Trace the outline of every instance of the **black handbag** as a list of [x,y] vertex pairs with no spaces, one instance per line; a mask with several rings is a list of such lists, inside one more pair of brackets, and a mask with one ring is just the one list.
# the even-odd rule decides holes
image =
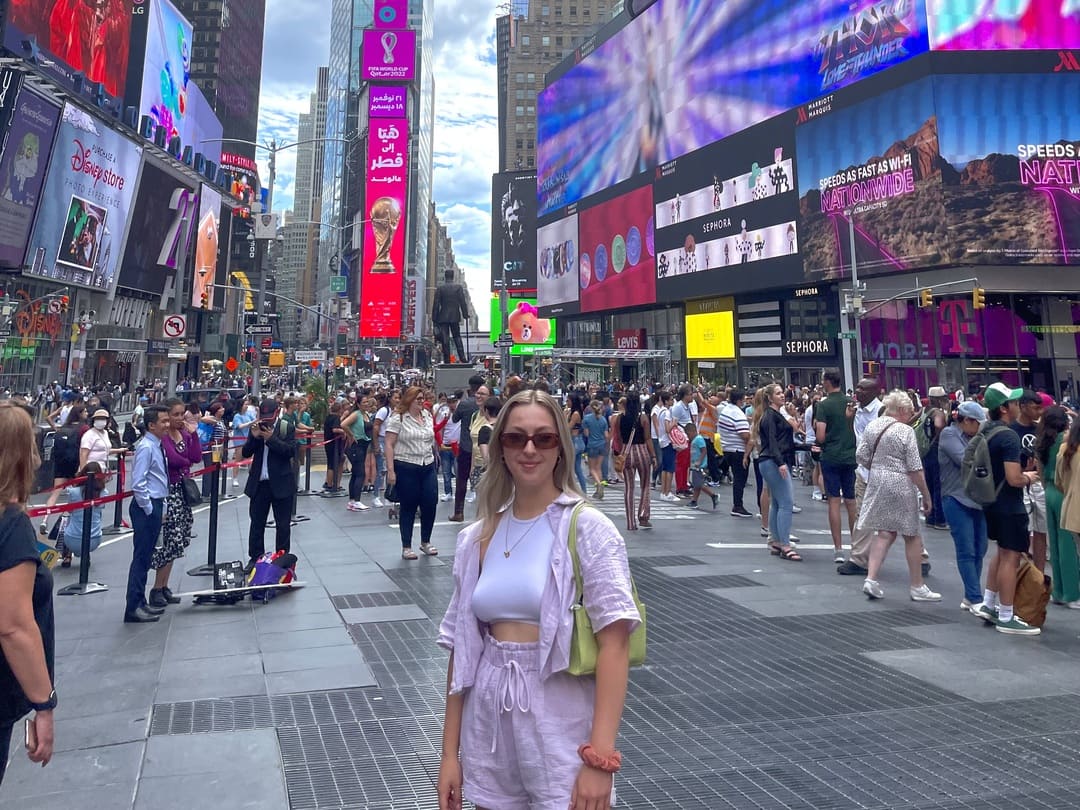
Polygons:
[[391,484],[386,487],[384,494],[384,500],[393,503],[399,503],[399,498],[396,489],[396,484]]
[[202,498],[199,486],[194,479],[188,477],[182,478],[184,498],[186,504],[191,507],[197,506],[202,504]]

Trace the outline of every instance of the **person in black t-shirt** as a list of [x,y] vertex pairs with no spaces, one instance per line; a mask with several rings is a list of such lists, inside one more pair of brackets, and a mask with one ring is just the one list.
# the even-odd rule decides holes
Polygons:
[[[1019,416],[1010,426],[1019,436],[1021,444],[1021,454],[1020,463],[1022,471],[1036,471],[1035,446],[1037,434],[1044,407],[1042,397],[1034,391],[1025,390],[1019,401]],[[1047,535],[1045,493],[1041,482],[1035,481],[1023,491],[1023,500],[1029,519],[1029,529],[1031,534],[1030,545],[1033,562],[1039,570],[1045,570],[1047,559]]]
[[0,680],[0,778],[2,782],[14,725],[30,711],[36,711],[30,725],[31,743],[27,755],[32,761],[48,764],[53,752],[53,710],[56,700],[53,688],[54,630],[51,575],[39,556],[33,527],[25,511],[40,461],[35,447],[33,422],[27,412],[14,402],[4,401],[0,403],[0,446],[6,449],[0,456],[0,502],[4,504],[0,519]]
[[987,441],[995,487],[1000,489],[997,500],[984,508],[988,537],[997,543],[998,549],[988,569],[983,601],[971,608],[973,614],[996,626],[999,632],[1016,635],[1039,635],[1040,629],[1030,625],[1012,611],[1020,556],[1029,549],[1028,517],[1023,500],[1023,489],[1039,479],[1038,473],[1023,470],[1021,466],[1022,445],[1019,435],[1008,427],[1019,417],[1022,389],[1011,389],[1001,382],[990,385],[983,398],[991,419],[980,430],[990,435]]

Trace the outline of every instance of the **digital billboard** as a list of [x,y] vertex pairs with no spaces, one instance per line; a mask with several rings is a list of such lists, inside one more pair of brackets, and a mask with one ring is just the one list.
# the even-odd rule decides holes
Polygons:
[[96,84],[100,83],[106,97],[115,101],[124,95],[128,68],[131,25],[133,12],[131,0],[97,0],[91,3],[80,0],[8,0],[7,24],[4,34],[4,47],[31,63],[48,76],[69,89],[79,88],[85,97],[95,99]]
[[408,113],[407,102],[407,86],[372,86],[369,91],[368,102],[368,118],[406,118]]
[[508,172],[494,175],[492,179],[492,211],[491,290],[501,289],[504,264],[508,290],[537,290],[536,253],[536,172]]
[[370,128],[365,184],[365,202],[362,245],[362,260],[359,309],[361,338],[399,338],[401,333],[403,283],[406,274],[405,251],[409,162],[408,121],[404,119],[379,119]]
[[1036,74],[935,75],[934,90],[941,116],[939,123],[940,149],[945,169],[944,198],[950,221],[950,260],[986,264],[1080,264],[1080,110],[1077,106],[1077,76],[1052,72]]
[[926,0],[931,47],[937,50],[989,50],[1068,49],[1080,47],[1080,5],[1073,0]]
[[408,24],[408,0],[374,0],[374,24],[377,29],[399,29]]
[[60,107],[46,101],[21,83],[21,74],[6,68],[0,68],[0,267],[19,268],[23,263],[34,214],[38,204],[60,115]]
[[538,97],[537,162],[541,216],[788,110],[833,90],[853,83],[928,50],[924,0],[732,0],[728,2],[688,3],[683,0],[660,0],[545,88]]
[[796,127],[800,200],[800,238],[806,279],[813,281],[851,277],[851,228],[846,214],[853,214],[856,262],[860,276],[908,270],[944,263],[953,236],[943,208],[942,177],[951,173],[940,156],[937,109],[949,117],[959,116],[959,109],[935,103],[933,80],[926,75],[915,82],[867,97],[861,86],[831,96],[829,109]]
[[[556,320],[540,317],[535,298],[525,298],[509,297],[507,308],[508,316],[507,329],[515,342],[510,351],[511,355],[534,355],[537,351],[554,347],[556,340]],[[494,343],[500,338],[502,320],[499,297],[495,295],[491,300],[490,321],[490,342]]]
[[[143,166],[134,204],[131,209],[129,232],[118,274],[117,286],[122,288],[160,296],[170,275],[175,272],[181,243],[180,222],[184,215],[188,215],[188,249],[191,245],[190,238],[197,223],[193,221],[197,210],[194,205],[195,190],[172,174],[147,160]],[[166,264],[158,263],[164,253]]]
[[215,308],[215,297],[220,303],[224,298],[224,291],[214,289],[212,285],[216,283],[220,275],[218,270],[219,258],[219,230],[221,222],[221,194],[203,183],[200,190],[198,216],[198,227],[196,233],[194,271],[192,278],[192,293],[191,306],[197,308],[202,306],[202,299],[205,291],[208,308]]
[[581,203],[578,216],[579,244],[578,266],[581,312],[590,312],[655,303],[656,299],[654,219],[652,186],[647,185],[621,193],[613,189],[611,199]]
[[142,72],[132,72],[140,78],[138,91],[140,116],[149,116],[156,126],[164,128],[169,139],[179,136],[185,145],[192,144],[188,99],[193,28],[190,22],[167,0],[148,0],[146,13],[140,16],[133,35],[138,38],[145,36],[145,42],[137,43],[132,58],[142,57]]
[[578,244],[578,216],[573,212],[537,229],[537,268],[538,304],[546,316],[577,313],[579,284],[577,268]]
[[802,280],[799,237],[793,119],[790,115],[780,116],[656,168],[654,182],[657,298],[662,301],[680,301],[696,295],[720,292],[729,293],[796,284]]
[[412,30],[397,30],[365,29],[363,33],[361,75],[362,81],[381,82],[411,82],[415,77],[416,51],[416,32]]
[[25,274],[107,291],[112,287],[120,255],[120,242],[125,232],[139,170],[142,149],[105,125],[102,121],[69,104],[64,110],[26,259]]

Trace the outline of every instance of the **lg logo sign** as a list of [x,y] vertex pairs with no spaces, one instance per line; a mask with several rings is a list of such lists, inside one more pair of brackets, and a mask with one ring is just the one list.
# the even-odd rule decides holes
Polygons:
[[374,7],[374,20],[376,28],[404,28],[407,24],[407,0],[376,0]]
[[134,0],[133,4],[132,13],[134,15],[146,15],[146,4],[147,0]]

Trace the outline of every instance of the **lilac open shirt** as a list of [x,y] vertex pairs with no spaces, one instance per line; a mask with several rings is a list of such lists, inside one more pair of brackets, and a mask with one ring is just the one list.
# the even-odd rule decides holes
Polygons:
[[[584,603],[595,633],[617,620],[629,620],[631,633],[640,622],[640,615],[633,600],[630,576],[624,540],[612,522],[597,509],[582,510],[578,520],[577,541],[582,570]],[[457,540],[453,571],[455,590],[440,627],[437,644],[454,652],[454,668],[450,694],[456,694],[473,685],[482,651],[485,628],[472,611],[472,596],[479,577],[480,560],[478,539],[481,525],[479,521],[461,531]],[[572,562],[565,539],[553,546],[550,575],[542,595],[540,632],[541,680],[568,668],[573,627],[572,609],[575,593]],[[563,493],[547,508],[546,514],[556,538],[568,538],[572,509],[581,498]]]

